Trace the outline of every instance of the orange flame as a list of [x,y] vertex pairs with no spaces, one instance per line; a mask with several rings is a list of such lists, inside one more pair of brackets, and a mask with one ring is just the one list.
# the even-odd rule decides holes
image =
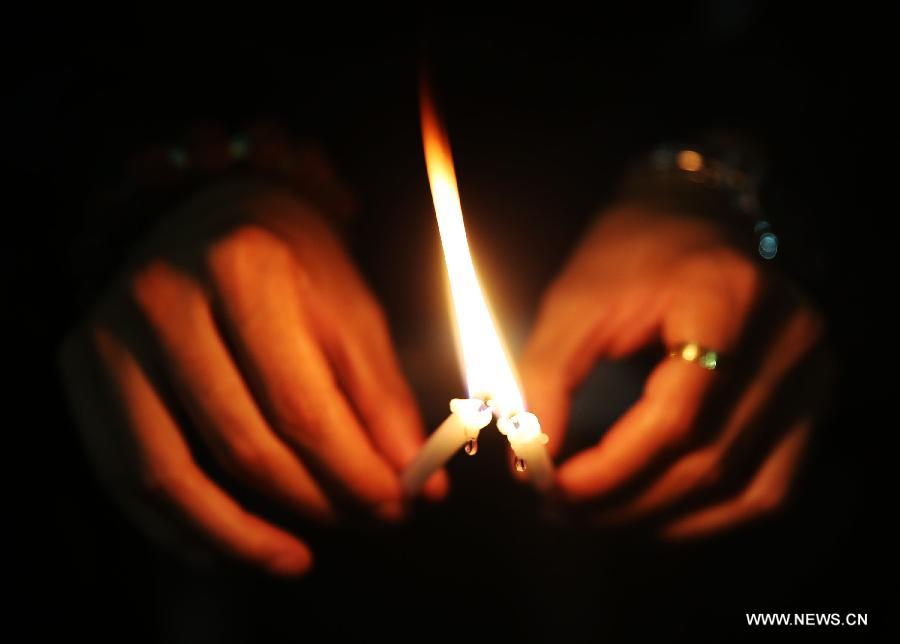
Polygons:
[[455,319],[466,379],[470,396],[489,400],[497,414],[507,416],[524,411],[524,400],[479,282],[469,249],[450,146],[446,131],[437,114],[424,82],[421,97],[421,121],[426,164],[454,306]]

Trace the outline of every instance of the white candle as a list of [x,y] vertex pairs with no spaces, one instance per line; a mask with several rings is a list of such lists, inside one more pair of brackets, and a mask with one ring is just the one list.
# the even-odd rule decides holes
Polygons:
[[553,466],[545,447],[549,439],[547,435],[542,433],[539,422],[536,416],[529,412],[520,412],[507,417],[502,417],[497,419],[497,428],[506,435],[515,454],[517,470],[525,472],[530,483],[540,491],[548,491],[553,485]]
[[[408,496],[414,495],[434,472],[441,468],[452,456],[458,450],[471,441],[473,446],[477,446],[477,441],[480,430],[491,422],[492,416],[490,408],[480,399],[453,399],[450,403],[451,414],[447,418],[431,435],[415,459],[407,468],[402,477],[403,489]],[[469,452],[474,455],[474,449]]]

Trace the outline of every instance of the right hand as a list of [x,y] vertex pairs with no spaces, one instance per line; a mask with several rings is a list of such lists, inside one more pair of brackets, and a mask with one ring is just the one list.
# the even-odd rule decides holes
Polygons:
[[[238,197],[214,192],[189,204],[162,225],[95,306],[84,323],[69,334],[60,353],[64,385],[92,461],[102,480],[139,526],[174,547],[200,540],[227,554],[278,574],[299,574],[309,569],[313,558],[307,545],[288,531],[244,508],[197,463],[191,441],[200,441],[226,475],[311,520],[329,520],[340,506],[364,506],[383,519],[397,519],[403,511],[399,473],[414,458],[423,439],[422,422],[392,347],[384,315],[335,235],[320,215],[287,193],[272,191]],[[434,499],[446,493],[447,479],[441,471],[430,479],[424,493]]]
[[816,423],[827,403],[831,386],[832,365],[821,314],[793,284],[737,249],[715,220],[625,204],[611,209],[598,220],[547,293],[521,367],[530,404],[557,450],[565,433],[573,392],[600,359],[618,359],[657,344],[672,348],[691,341],[724,355],[725,368],[710,369],[665,354],[646,380],[641,397],[591,446],[559,465],[556,482],[561,497],[584,510],[592,522],[603,525],[642,521],[657,524],[666,539],[687,539],[710,535],[777,513],[788,504]]

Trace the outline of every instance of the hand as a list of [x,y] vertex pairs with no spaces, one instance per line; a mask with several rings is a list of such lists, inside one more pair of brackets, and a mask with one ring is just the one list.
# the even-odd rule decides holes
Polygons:
[[[383,313],[323,218],[287,193],[256,191],[247,196],[237,190],[213,192],[181,209],[160,228],[93,310],[85,324],[71,333],[60,353],[64,383],[96,469],[112,493],[143,528],[174,546],[197,538],[227,554],[282,575],[305,572],[313,562],[308,546],[293,534],[243,507],[198,464],[193,444],[198,442],[227,476],[311,520],[334,518],[341,501],[367,507],[379,517],[394,519],[402,512],[399,472],[414,457],[422,441],[422,423],[392,347]],[[435,498],[446,491],[446,477],[440,472],[428,482],[425,493]]]
[[640,519],[658,521],[666,537],[685,537],[706,534],[770,513],[784,504],[827,389],[829,361],[823,345],[823,324],[818,314],[790,286],[763,272],[760,263],[732,249],[712,222],[621,206],[599,220],[547,293],[521,366],[530,408],[538,415],[555,451],[559,449],[567,425],[571,393],[601,358],[620,358],[657,342],[669,348],[690,341],[719,352],[719,367],[712,371],[678,358],[665,356],[648,377],[641,398],[610,427],[597,444],[559,466],[557,484],[562,497],[587,509],[592,520],[604,524]]

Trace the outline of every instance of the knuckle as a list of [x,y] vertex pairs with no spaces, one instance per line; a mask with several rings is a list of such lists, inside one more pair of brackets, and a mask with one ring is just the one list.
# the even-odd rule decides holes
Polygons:
[[289,249],[279,238],[263,226],[255,224],[244,224],[233,229],[223,236],[217,239],[208,247],[206,260],[208,266],[213,273],[220,276],[231,276],[237,271],[255,271],[263,264],[284,261],[289,257]]
[[307,446],[318,443],[324,439],[327,420],[327,406],[319,401],[324,400],[324,396],[319,396],[308,390],[299,391],[292,387],[283,387],[273,394],[273,403],[275,415],[282,430],[291,439]]
[[258,224],[244,224],[233,229],[227,239],[238,248],[248,252],[270,252],[274,249],[282,246],[279,238],[267,228]]
[[154,318],[163,313],[184,299],[190,288],[190,281],[187,277],[166,261],[157,259],[149,262],[134,272],[130,278],[128,288],[129,295],[140,311],[149,316]]
[[746,256],[736,251],[730,249],[723,252],[723,261],[729,268],[731,277],[735,284],[744,292],[755,294],[759,291],[761,284],[762,274],[758,266]]
[[741,295],[740,300],[747,303],[757,298],[762,288],[763,274],[758,265],[741,252],[730,248],[718,248],[714,250],[703,250],[692,255],[686,260],[676,278],[676,284],[685,276],[694,280],[699,280],[713,287],[727,290]]
[[696,452],[682,462],[683,473],[685,478],[695,484],[703,488],[711,488],[720,484],[723,479],[723,471],[717,453],[709,449]]

